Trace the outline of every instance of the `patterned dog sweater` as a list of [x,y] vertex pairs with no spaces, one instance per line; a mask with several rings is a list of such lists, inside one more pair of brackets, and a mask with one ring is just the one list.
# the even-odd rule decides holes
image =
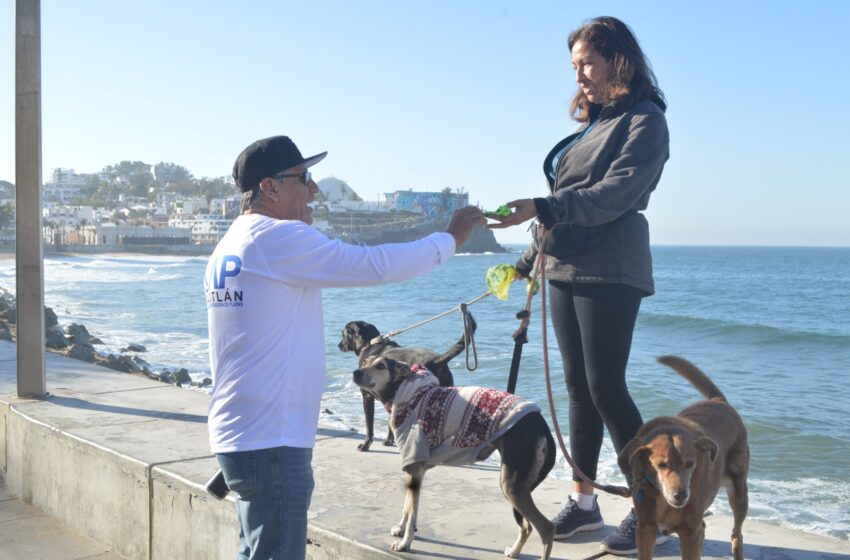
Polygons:
[[491,444],[527,414],[541,410],[536,404],[521,397],[491,388],[473,387],[440,387],[437,378],[425,368],[417,365],[410,368],[413,374],[402,382],[392,403],[390,420],[402,460],[402,467],[419,462],[425,462],[431,465],[463,465],[472,464],[489,456],[495,449]]

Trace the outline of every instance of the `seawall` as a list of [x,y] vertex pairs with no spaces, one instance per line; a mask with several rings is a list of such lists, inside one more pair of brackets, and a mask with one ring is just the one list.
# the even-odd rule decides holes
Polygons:
[[[206,444],[207,394],[157,383],[139,376],[117,372],[55,354],[46,354],[49,397],[40,401],[15,397],[16,361],[14,344],[0,341],[0,469],[9,491],[68,527],[109,547],[116,555],[129,559],[229,559],[235,557],[237,528],[232,495],[220,502],[205,494],[202,486],[218,467]],[[498,469],[487,464],[461,468],[436,468],[426,475],[417,534],[411,553],[391,552],[389,528],[399,520],[403,497],[397,451],[377,444],[366,454],[355,451],[361,435],[322,427],[318,433],[314,453],[316,488],[310,512],[308,556],[317,559],[430,558],[504,558],[502,550],[515,539],[516,525],[498,486]],[[744,527],[747,559],[829,560],[850,558],[850,544],[748,520]],[[599,558],[598,540],[620,522],[630,504],[624,499],[602,495],[600,502],[607,522],[606,529],[555,545],[553,558]],[[731,518],[714,514],[706,519],[708,533],[704,558],[728,558]],[[545,515],[552,515],[560,508],[570,487],[566,482],[549,479],[535,493],[535,499]],[[676,538],[658,549],[657,559],[678,558]],[[534,533],[525,548],[523,558],[535,558],[542,549]]]

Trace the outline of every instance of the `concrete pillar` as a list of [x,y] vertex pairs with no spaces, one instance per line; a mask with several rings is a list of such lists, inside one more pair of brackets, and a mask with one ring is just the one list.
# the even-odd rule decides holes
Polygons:
[[40,41],[40,0],[16,0],[16,156],[16,240],[17,346],[17,394],[21,397],[42,397],[46,395],[45,357],[45,335],[43,253],[41,229],[42,219],[41,188],[41,78]]

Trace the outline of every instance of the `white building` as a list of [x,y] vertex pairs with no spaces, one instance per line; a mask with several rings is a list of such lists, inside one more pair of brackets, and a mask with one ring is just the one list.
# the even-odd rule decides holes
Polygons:
[[199,215],[188,216],[184,218],[173,218],[168,221],[168,226],[186,228],[191,232],[191,242],[197,244],[216,244],[224,235],[234,220],[219,215],[207,214],[197,214]]
[[51,180],[43,186],[43,192],[44,198],[48,200],[56,200],[62,203],[68,202],[79,196],[81,188],[86,185],[91,176],[86,174],[77,174],[73,169],[67,168],[55,168],[51,170]]
[[96,220],[96,213],[93,207],[87,206],[47,206],[42,209],[44,221],[50,221],[58,227],[72,227],[78,225],[93,224]]
[[203,209],[208,209],[209,206],[205,197],[200,196],[196,197],[186,198],[180,200],[176,200],[173,204],[174,215],[178,217],[190,216]]

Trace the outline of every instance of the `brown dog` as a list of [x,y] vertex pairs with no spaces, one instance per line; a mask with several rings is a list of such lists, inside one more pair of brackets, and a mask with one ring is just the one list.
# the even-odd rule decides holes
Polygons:
[[747,479],[749,464],[749,452],[747,432],[742,420],[720,391],[703,372],[686,360],[673,356],[662,356],[658,361],[674,370],[687,380],[707,399],[687,407],[674,417],[657,417],[644,424],[618,456],[620,469],[633,480],[632,494],[638,523],[637,528],[638,559],[651,560],[658,527],[666,534],[679,533],[682,559],[697,560],[701,558],[705,532],[704,513],[713,501],[721,485],[725,485],[734,520],[731,542],[734,560],[744,560],[741,528],[748,511],[748,494]]

